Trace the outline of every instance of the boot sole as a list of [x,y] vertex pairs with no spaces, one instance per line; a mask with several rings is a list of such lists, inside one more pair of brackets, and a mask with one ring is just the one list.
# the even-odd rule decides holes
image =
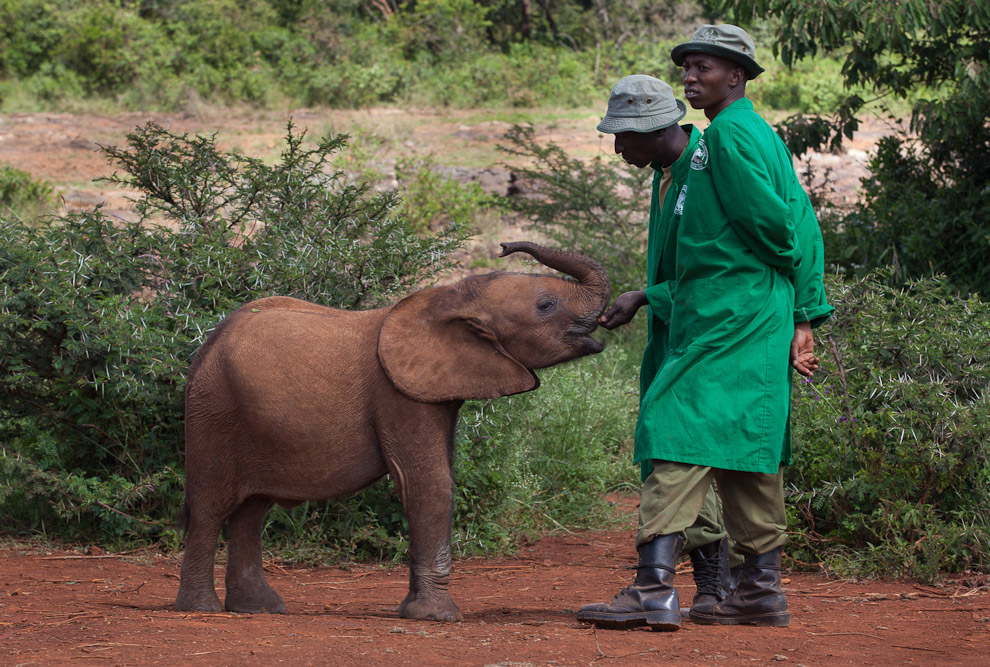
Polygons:
[[680,628],[680,615],[678,611],[657,612],[622,614],[597,615],[579,614],[577,619],[581,622],[588,623],[604,629],[628,629],[637,627],[648,626],[654,631],[664,632],[675,631]]
[[726,617],[714,615],[705,615],[689,613],[689,617],[692,621],[703,624],[738,625],[753,625],[763,627],[787,627],[790,623],[790,616],[789,612],[775,612],[761,615],[751,615],[735,617]]
[[619,614],[604,614],[600,615],[590,614],[578,614],[577,617],[580,622],[591,624],[597,627],[608,629],[625,629],[641,627],[647,624],[646,614],[639,613]]
[[679,609],[672,611],[666,611],[648,612],[646,615],[646,623],[654,632],[669,632],[679,630],[681,623],[681,618]]

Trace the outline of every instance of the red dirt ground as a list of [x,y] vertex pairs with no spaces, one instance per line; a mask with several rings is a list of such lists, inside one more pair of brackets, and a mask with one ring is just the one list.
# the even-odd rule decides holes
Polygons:
[[[268,567],[269,582],[284,596],[289,613],[283,616],[181,613],[170,610],[178,587],[179,559],[154,553],[88,555],[20,546],[0,547],[0,665],[55,665],[68,662],[97,665],[193,664],[198,665],[504,665],[732,665],[778,663],[796,665],[990,665],[990,588],[987,576],[957,577],[938,587],[899,582],[858,582],[832,579],[820,574],[788,574],[785,581],[793,620],[789,628],[697,626],[687,621],[677,633],[596,630],[577,622],[573,612],[584,603],[607,600],[631,580],[634,558],[632,525],[619,530],[549,537],[523,547],[516,558],[456,561],[451,592],[466,618],[462,624],[440,624],[399,619],[395,609],[407,590],[407,569],[357,565],[345,569]],[[96,144],[122,144],[124,134],[151,118],[147,115],[0,114],[0,161],[55,183],[68,208],[78,210],[105,200],[109,209],[126,215],[125,194],[90,180],[110,172]],[[397,147],[421,154],[459,150],[484,154],[508,124],[478,121],[477,114],[449,112],[432,124],[430,112],[402,111],[399,132],[409,134]],[[177,131],[220,132],[221,140],[257,157],[276,153],[285,131],[283,118],[239,118],[218,114],[210,117],[156,116],[154,120]],[[835,167],[840,201],[852,201],[866,152],[885,129],[868,123],[845,155],[814,157],[813,165]],[[331,127],[344,132],[351,121],[370,131],[396,121],[394,112],[372,110],[346,115],[295,112],[296,124],[318,134]],[[593,129],[596,116],[539,129],[540,135],[587,155],[611,149]],[[684,603],[694,594],[687,569],[677,577]],[[630,515],[636,499],[626,500]]]
[[[158,554],[100,555],[3,549],[0,591],[0,665],[54,665],[71,662],[99,665],[189,664],[194,665],[502,665],[746,665],[750,664],[831,665],[990,665],[990,588],[986,577],[957,578],[937,587],[909,583],[844,581],[817,574],[787,573],[785,579],[793,621],[788,628],[702,626],[686,621],[677,633],[596,630],[577,622],[573,612],[584,603],[607,600],[633,577],[633,528],[549,537],[522,548],[517,558],[456,560],[451,590],[466,619],[457,625],[399,619],[396,609],[407,588],[407,569],[357,565],[343,569],[266,567],[270,583],[284,596],[289,614],[276,616],[175,612],[171,607],[178,587],[179,559]],[[694,591],[688,568],[677,575],[682,602],[689,601]],[[224,580],[222,567],[217,570],[218,585]]]
[[[125,135],[151,120],[176,133],[216,134],[221,148],[263,158],[275,157],[284,146],[285,122],[291,116],[298,132],[305,129],[312,140],[330,131],[352,135],[351,146],[371,152],[372,161],[393,161],[397,158],[432,156],[438,164],[496,167],[508,160],[507,154],[494,150],[511,126],[509,122],[486,120],[479,111],[463,110],[370,109],[357,111],[313,110],[237,113],[222,109],[206,109],[197,114],[123,113],[109,115],[54,113],[26,113],[0,114],[0,161],[53,183],[70,211],[105,203],[109,212],[127,216],[128,200],[137,194],[92,181],[114,171],[98,148],[102,145],[125,145]],[[831,170],[832,198],[838,205],[854,202],[860,178],[866,174],[867,155],[878,139],[892,130],[888,123],[866,118],[852,141],[847,141],[839,154],[810,154],[807,159],[820,183],[827,170]],[[595,131],[600,113],[589,109],[587,114],[534,124],[539,141],[552,141],[577,157],[586,158],[603,154],[617,161],[610,138]],[[685,121],[706,124],[699,112],[691,111]],[[362,138],[368,135],[383,137],[379,146]]]

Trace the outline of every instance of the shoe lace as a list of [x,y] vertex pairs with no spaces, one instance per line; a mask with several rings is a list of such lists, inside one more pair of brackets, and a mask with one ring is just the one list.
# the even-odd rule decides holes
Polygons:
[[691,556],[693,567],[693,574],[698,594],[705,594],[714,596],[720,599],[724,596],[721,589],[721,564],[718,552],[710,556],[692,551]]

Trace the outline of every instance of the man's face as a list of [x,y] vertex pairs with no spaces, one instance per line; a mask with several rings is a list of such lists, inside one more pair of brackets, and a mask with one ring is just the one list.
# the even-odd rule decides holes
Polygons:
[[614,135],[615,152],[621,155],[626,162],[640,168],[644,168],[660,157],[658,153],[658,145],[665,130],[659,130],[647,133],[631,132],[621,132]]
[[704,54],[687,54],[684,59],[682,67],[683,71],[682,77],[685,97],[691,106],[696,109],[707,109],[720,106],[729,96],[735,87],[745,80],[743,70],[733,62],[720,57]]

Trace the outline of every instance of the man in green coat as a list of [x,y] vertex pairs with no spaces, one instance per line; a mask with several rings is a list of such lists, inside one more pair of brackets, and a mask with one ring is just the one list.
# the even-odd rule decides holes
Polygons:
[[651,622],[650,610],[668,607],[677,594],[671,583],[678,550],[686,530],[694,523],[714,480],[718,483],[727,531],[745,560],[734,572],[734,589],[727,599],[707,610],[690,612],[691,618],[701,623],[788,625],[790,616],[779,578],[785,523],[781,466],[790,462],[789,423],[790,365],[806,375],[817,369],[811,330],[830,316],[822,285],[823,253],[820,233],[810,203],[797,180],[788,149],[745,99],[745,83],[763,71],[756,62],[752,39],[736,26],[702,26],[691,41],[675,48],[671,56],[683,69],[685,95],[694,108],[703,109],[711,123],[692,153],[675,250],[675,279],[669,283],[669,312],[660,314],[667,323],[668,353],[641,401],[635,452],[636,460],[653,466],[641,493],[652,505],[650,526],[652,563],[641,558],[636,578],[654,582],[639,593],[648,624],[655,629],[675,629]]
[[[644,395],[668,352],[666,319],[671,303],[671,285],[675,272],[675,246],[690,158],[702,134],[692,125],[678,125],[686,111],[685,103],[675,99],[670,85],[650,76],[633,75],[622,78],[612,89],[607,113],[597,130],[615,135],[615,151],[629,163],[640,168],[652,167],[654,171],[649,223],[647,275],[646,289],[623,293],[600,319],[604,328],[613,329],[629,322],[641,307],[649,305],[648,334],[640,375],[640,396]],[[699,612],[708,610],[726,596],[728,546],[717,495],[713,490],[708,493],[698,519],[685,532],[686,540],[682,548],[691,558],[697,590],[691,608]],[[634,601],[615,601],[608,605],[586,605],[577,613],[580,620],[614,628],[633,627],[645,623],[645,614]],[[637,548],[644,548],[653,538],[645,527],[653,517],[641,513]],[[644,480],[650,466],[644,465]],[[650,508],[650,503],[643,502],[641,508]]]

